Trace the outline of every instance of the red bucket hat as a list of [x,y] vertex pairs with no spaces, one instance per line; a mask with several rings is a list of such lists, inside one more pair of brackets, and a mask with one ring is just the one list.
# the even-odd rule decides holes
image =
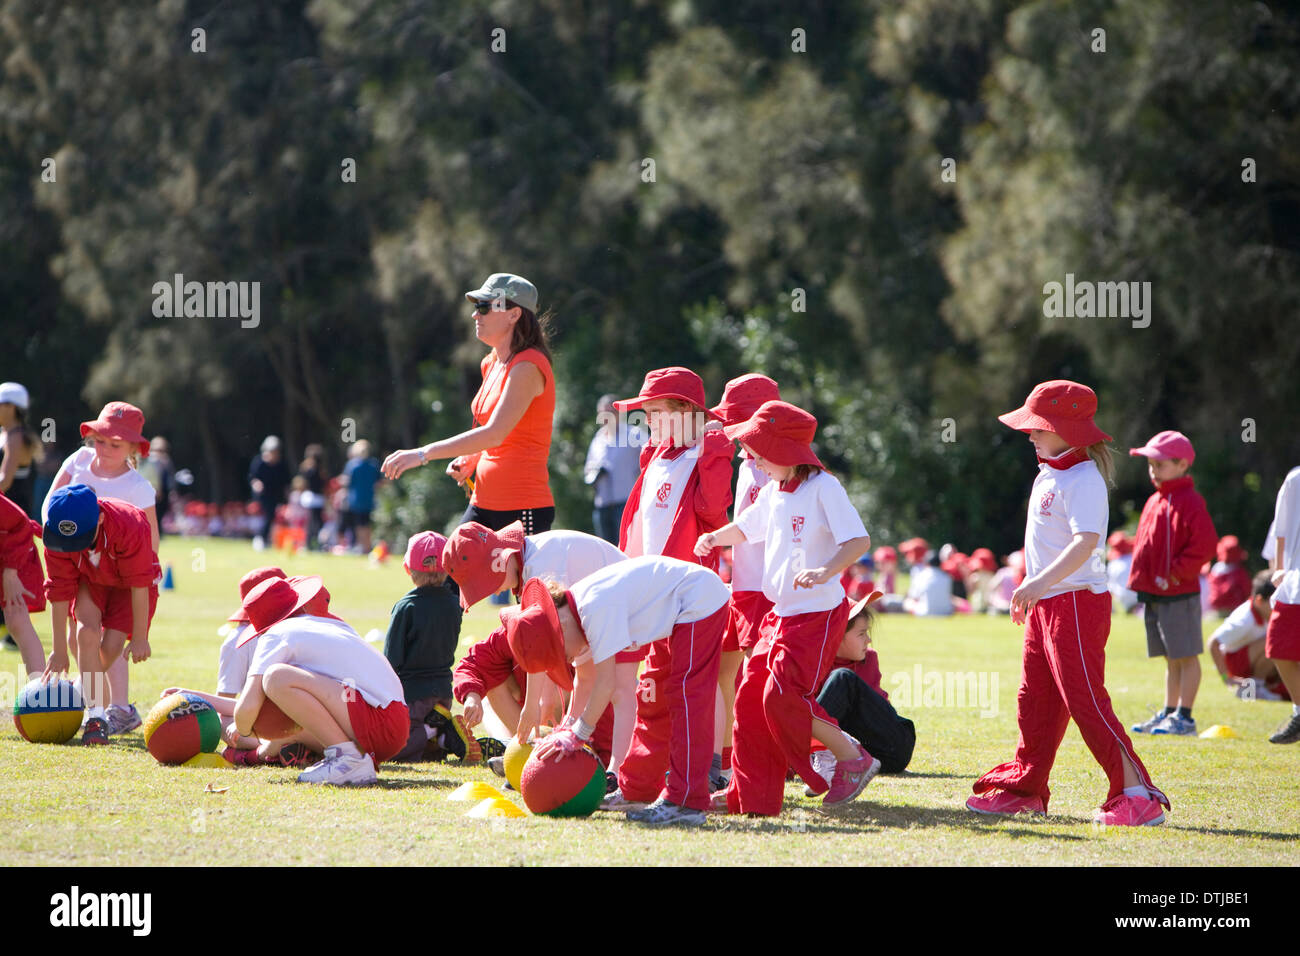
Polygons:
[[887,561],[892,561],[897,562],[898,555],[896,550],[891,546],[882,546],[877,548],[873,552],[873,559],[876,564],[881,564]]
[[275,624],[292,616],[305,608],[323,589],[322,579],[317,575],[295,579],[292,583],[289,579],[271,577],[256,585],[244,598],[243,607],[250,621],[250,628],[236,645],[241,647]]
[[1216,548],[1216,556],[1219,561],[1230,564],[1239,563],[1245,560],[1248,555],[1246,551],[1240,546],[1238,537],[1234,535],[1225,535],[1219,541]]
[[1054,432],[1074,447],[1085,447],[1099,442],[1112,441],[1111,436],[1102,431],[1093,420],[1097,405],[1096,395],[1093,390],[1081,384],[1066,380],[1054,380],[1039,384],[1033,389],[1022,407],[998,417],[999,421],[1014,429],[1025,432],[1036,429]]
[[883,596],[883,592],[879,590],[873,590],[871,593],[851,605],[847,623],[850,623],[861,613],[863,609],[880,600]]
[[441,561],[443,570],[455,580],[460,590],[461,609],[467,610],[478,601],[502,590],[507,562],[514,555],[522,555],[525,537],[522,521],[516,521],[496,532],[475,521],[457,527],[443,548]]
[[689,402],[715,417],[714,412],[708,409],[702,380],[696,373],[683,367],[670,367],[647,372],[637,397],[613,402],[614,409],[622,413],[642,407],[646,401],[657,399],[676,399]]
[[998,566],[996,558],[992,551],[987,548],[977,548],[970,554],[970,562],[976,569],[987,571],[996,571]]
[[92,431],[103,437],[123,440],[137,445],[142,456],[148,457],[150,444],[142,435],[145,418],[140,409],[126,402],[109,402],[101,411],[98,419],[82,423],[80,427],[81,438],[85,438]]
[[519,606],[501,612],[499,616],[506,629],[508,646],[515,661],[527,673],[544,673],[562,689],[572,690],[572,681],[568,668],[561,627],[556,606],[545,584],[539,578],[532,578],[523,584]]
[[930,551],[930,547],[926,539],[915,537],[900,543],[898,551],[906,557],[910,558],[914,555],[918,556],[918,560],[923,558]]
[[1107,539],[1108,553],[1108,559],[1113,559],[1123,555],[1132,553],[1134,549],[1134,540],[1130,539],[1123,529],[1118,529],[1110,534]]
[[1156,434],[1142,447],[1130,449],[1130,456],[1140,456],[1160,460],[1166,460],[1178,458],[1185,459],[1189,466],[1194,462],[1195,454],[1191,441],[1183,434],[1177,431],[1167,430]]
[[[326,617],[343,620],[329,611],[331,596],[327,588],[322,584],[317,593],[306,601],[301,607],[301,613],[311,616]],[[309,580],[309,576],[289,576],[285,579],[292,585],[296,586],[301,583]]]
[[759,407],[767,401],[780,399],[779,388],[776,382],[767,376],[755,373],[750,373],[731,380],[726,384],[721,403],[710,411],[726,425],[739,424],[750,418]]
[[811,414],[789,403],[777,399],[763,403],[749,419],[739,424],[724,426],[726,436],[747,446],[761,457],[779,466],[788,467],[805,464],[826,468],[810,448],[816,432],[817,421]]
[[[248,572],[240,579],[238,586],[242,603],[251,590],[263,581],[273,578],[287,578],[286,573],[282,569],[272,566],[267,566],[254,569]],[[231,622],[240,623],[249,621],[247,613],[241,603],[241,607],[234,612],[227,620]]]

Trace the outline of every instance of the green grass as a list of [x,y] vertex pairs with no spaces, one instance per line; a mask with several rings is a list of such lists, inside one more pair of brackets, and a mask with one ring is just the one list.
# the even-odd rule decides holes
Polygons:
[[[478,820],[463,817],[470,805],[447,801],[448,793],[467,780],[499,781],[484,769],[450,764],[384,765],[376,788],[338,790],[297,785],[288,769],[206,770],[162,767],[147,754],[138,731],[103,748],[28,745],[6,720],[0,734],[0,863],[53,865],[440,864],[818,865],[839,864],[1238,866],[1300,863],[1300,812],[1295,797],[1300,748],[1271,745],[1264,738],[1285,715],[1285,704],[1238,702],[1216,681],[1210,660],[1195,714],[1200,725],[1230,724],[1242,737],[1231,740],[1136,738],[1138,751],[1175,806],[1166,826],[1131,831],[1100,831],[1089,822],[1106,791],[1106,780],[1071,725],[1053,773],[1052,816],[1045,822],[985,821],[962,808],[973,779],[1014,752],[1020,633],[1006,618],[915,619],[886,615],[875,635],[888,691],[897,698],[918,663],[924,672],[971,671],[998,675],[997,714],[981,718],[978,707],[899,706],[917,725],[918,746],[908,774],[878,778],[853,805],[829,814],[789,783],[785,811],[776,819],[716,818],[696,831],[648,831],[607,813],[572,822],[541,818]],[[357,557],[255,555],[247,545],[214,539],[165,539],[162,557],[175,568],[176,590],[162,594],[152,632],[153,659],[132,667],[132,696],[145,711],[170,684],[209,689],[215,684],[219,626],[236,603],[235,581],[249,566],[278,559],[288,573],[321,573],[333,595],[333,607],[361,633],[385,626],[389,607],[409,586],[396,559],[377,569]],[[1147,660],[1140,623],[1116,617],[1109,645],[1107,684],[1121,720],[1131,724],[1159,703],[1163,685],[1162,663]],[[466,618],[461,649],[493,627],[496,615],[483,604]],[[18,654],[8,651],[0,662],[17,680]],[[38,615],[36,625],[48,645],[49,615]]]

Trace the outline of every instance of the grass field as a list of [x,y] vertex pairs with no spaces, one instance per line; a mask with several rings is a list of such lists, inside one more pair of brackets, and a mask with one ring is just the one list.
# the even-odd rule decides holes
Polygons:
[[[1136,830],[1100,830],[1090,816],[1106,794],[1106,780],[1071,725],[1053,773],[1052,815],[1045,822],[987,821],[963,809],[973,779],[1014,752],[1020,634],[1006,618],[915,619],[886,615],[875,634],[887,691],[917,726],[917,751],[907,774],[877,778],[854,804],[830,814],[789,783],[784,814],[774,819],[714,818],[700,830],[647,831],[608,813],[577,821],[465,819],[469,805],[447,801],[448,794],[466,780],[500,781],[480,766],[385,764],[376,787],[347,791],[297,785],[292,770],[169,768],[152,760],[138,731],[101,748],[28,745],[6,720],[0,730],[0,863],[11,865],[487,864],[494,865],[1039,865],[1232,866],[1300,863],[1300,802],[1295,797],[1300,748],[1270,745],[1265,737],[1284,716],[1286,704],[1237,701],[1217,682],[1210,659],[1195,713],[1200,727],[1228,723],[1241,739],[1136,738],[1139,753],[1174,805],[1166,826]],[[246,542],[169,538],[163,542],[162,560],[174,566],[176,589],[162,594],[151,638],[153,659],[132,667],[132,697],[144,713],[165,686],[214,687],[219,627],[236,603],[237,577],[254,564],[278,562],[289,573],[321,573],[333,596],[333,608],[360,632],[385,627],[390,606],[409,586],[397,559],[375,569],[364,558],[253,553]],[[1163,667],[1146,659],[1140,621],[1116,617],[1109,645],[1107,684],[1122,722],[1135,723],[1161,701]],[[947,672],[973,672],[988,696],[944,697],[933,684]],[[496,617],[485,603],[465,618],[461,651],[492,628]],[[19,686],[19,656],[10,650],[0,660]],[[49,615],[34,618],[49,650]],[[911,692],[919,667],[927,694]]]

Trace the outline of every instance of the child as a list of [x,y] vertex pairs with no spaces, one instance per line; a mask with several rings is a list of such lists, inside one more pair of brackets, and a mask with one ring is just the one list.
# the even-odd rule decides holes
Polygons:
[[68,671],[67,632],[70,607],[76,628],[76,654],[87,715],[82,745],[107,744],[108,734],[104,672],[110,663],[122,656],[125,642],[129,640],[131,661],[140,663],[150,657],[149,628],[156,606],[160,568],[150,541],[150,525],[143,511],[133,505],[111,499],[99,500],[90,487],[79,483],[53,490],[46,503],[47,517],[43,533],[47,566],[45,590],[52,612],[52,651],[45,669],[46,678]]
[[950,616],[954,609],[952,576],[942,570],[940,556],[933,554],[926,565],[914,565],[909,581],[909,589],[903,603],[904,610],[916,616]]
[[[151,483],[133,466],[138,456],[148,457],[151,444],[143,438],[144,415],[137,407],[124,402],[110,402],[102,409],[98,419],[80,424],[80,434],[88,443],[64,461],[51,486],[50,495],[60,488],[79,483],[91,488],[98,499],[113,499],[131,504],[143,510],[149,525],[151,547],[156,559],[160,538],[156,509],[156,493]],[[108,691],[110,695],[107,716],[109,736],[130,732],[141,724],[141,718],[134,704],[129,701],[129,672],[125,658],[110,661],[107,671]],[[42,510],[42,520],[48,520],[49,495]]]
[[[764,547],[763,542],[740,542],[731,549],[731,599],[727,629],[723,643],[719,674],[721,722],[715,725],[715,739],[721,746],[715,784],[717,790],[730,779],[734,726],[734,706],[741,666],[757,642],[759,625],[773,605],[762,590]],[[779,387],[774,380],[759,374],[747,374],[727,382],[721,403],[712,411],[725,426],[743,423],[766,401],[779,399]],[[753,505],[768,477],[743,450],[736,481],[734,514],[737,518]]]
[[898,552],[892,546],[882,546],[875,549],[873,553],[873,558],[877,573],[875,580],[874,589],[880,590],[884,595],[896,594],[897,586]]
[[[733,445],[710,419],[703,383],[697,374],[680,366],[648,371],[637,397],[612,403],[620,415],[641,407],[648,417],[649,441],[640,452],[641,472],[625,506],[620,529],[619,549],[628,556],[665,555],[718,570],[717,556],[701,561],[692,550],[698,534],[725,525],[731,501]],[[666,643],[622,652],[618,657],[615,709],[614,771],[620,766],[633,732],[633,719],[658,725],[668,720],[664,702],[652,689],[662,682],[670,666]],[[652,780],[635,781],[637,791],[650,787]],[[638,685],[637,671],[643,658],[646,664]],[[717,754],[716,771],[721,774],[721,755]]]
[[45,610],[44,575],[39,555],[34,544],[34,533],[41,527],[29,518],[20,505],[0,494],[0,567],[2,573],[5,622],[21,653],[25,674],[29,679],[39,675],[44,669],[45,656],[41,641],[31,622],[30,614]]
[[[739,442],[771,480],[760,492],[753,506],[718,532],[701,534],[695,547],[698,554],[745,541],[765,541],[763,589],[774,605],[761,624],[759,640],[745,665],[736,699],[732,781],[725,792],[727,812],[778,815],[782,807],[786,769],[791,766],[827,805],[853,800],[880,769],[880,762],[845,734],[813,696],[829,670],[850,612],[839,579],[840,573],[870,546],[870,538],[842,486],[824,467],[810,447],[818,423],[812,415],[783,401],[767,401],[746,422],[725,428],[728,437]],[[837,765],[830,787],[810,763],[810,738],[815,738],[835,754]]]
[[971,612],[981,614],[990,611],[989,599],[993,584],[994,575],[997,570],[997,560],[989,548],[976,548],[970,556],[966,583]]
[[1164,709],[1131,728],[1134,732],[1194,736],[1198,732],[1191,712],[1201,677],[1199,657],[1203,650],[1199,571],[1215,549],[1218,536],[1203,499],[1194,489],[1189,471],[1195,456],[1191,441],[1177,431],[1162,431],[1141,448],[1130,449],[1130,456],[1147,456],[1149,476],[1156,489],[1143,508],[1138,527],[1128,585],[1144,605],[1148,657],[1166,657],[1167,667]]
[[392,607],[383,652],[401,681],[410,721],[406,742],[392,759],[404,763],[426,758],[437,759],[449,752],[466,763],[477,763],[483,758],[480,744],[451,713],[453,665],[462,622],[462,610],[452,590],[446,586],[447,575],[440,567],[447,538],[435,532],[424,531],[410,537],[402,565],[415,586]]
[[1025,577],[1024,552],[1018,550],[1006,556],[1006,563],[994,574],[989,596],[990,613],[1001,614],[1010,612],[1012,596]]
[[977,813],[994,815],[1045,814],[1050,795],[1048,777],[1069,721],[1072,717],[1089,749],[1107,774],[1110,784],[1108,798],[1094,817],[1102,825],[1156,825],[1164,822],[1169,800],[1154,786],[1115,715],[1102,680],[1110,621],[1110,601],[1099,546],[1108,524],[1107,484],[1113,471],[1107,435],[1093,422],[1097,397],[1090,388],[1070,381],[1056,380],[1037,385],[1021,408],[998,417],[1006,425],[1029,434],[1040,465],[1030,496],[1024,550],[1027,575],[1013,594],[1011,612],[1013,624],[1027,623],[1017,704],[1019,739],[1015,759],[993,768],[976,781],[966,807]]
[[322,747],[325,758],[300,773],[298,782],[337,785],[364,785],[377,781],[376,766],[399,751],[408,737],[409,717],[400,680],[386,659],[376,653],[343,621],[297,614],[321,591],[320,577],[307,577],[294,583],[276,578],[265,580],[249,593],[242,604],[250,619],[250,628],[240,643],[257,640],[247,680],[234,705],[236,733],[248,737],[264,702],[269,699]]
[[[592,738],[597,718],[607,707],[614,687],[615,655],[621,650],[657,641],[667,643],[670,667],[656,691],[670,717],[655,724],[638,718],[632,744],[618,774],[619,789],[609,795],[601,809],[630,810],[628,820],[655,825],[700,825],[711,800],[708,773],[713,750],[713,725],[720,647],[728,616],[729,591],[715,573],[698,565],[659,556],[644,556],[616,564],[588,576],[567,591],[534,578],[525,584],[519,609],[506,619],[507,636],[514,656],[529,673],[545,672],[562,687],[568,680],[565,662],[573,659],[576,669],[571,715],[575,715],[536,747],[539,760],[575,751]],[[653,801],[644,809],[634,809],[634,804]]]
[[[1272,580],[1276,588],[1266,634],[1266,656],[1273,661],[1292,701],[1300,702],[1300,466],[1289,472],[1278,493],[1273,524],[1274,561],[1276,565]],[[1288,744],[1300,741],[1300,703],[1293,703],[1293,711],[1288,721],[1279,727],[1269,739],[1273,743]]]
[[1211,567],[1208,578],[1209,607],[1224,617],[1251,597],[1252,580],[1243,563],[1248,555],[1244,548],[1240,546],[1238,536],[1228,534],[1219,540],[1216,547],[1217,562]]
[[354,534],[353,547],[363,554],[369,553],[371,546],[371,528],[376,486],[382,479],[379,461],[372,456],[369,442],[363,439],[353,443],[349,450],[349,460],[344,469],[344,475],[347,479],[346,508],[343,517],[342,532],[346,533],[350,529]]
[[[882,773],[898,773],[906,769],[915,747],[915,728],[911,721],[898,715],[881,686],[881,675],[877,654],[871,646],[872,606],[883,597],[882,591],[874,591],[851,606],[846,630],[837,649],[831,671],[817,693],[817,703],[838,722],[840,728],[865,747],[880,760]],[[812,764],[829,784],[833,777],[836,761],[831,750],[818,750],[813,755]],[[804,794],[812,797],[813,793],[809,788]]]
[[1256,575],[1249,599],[1238,606],[1215,631],[1209,640],[1209,652],[1221,677],[1228,686],[1234,688],[1238,696],[1247,699],[1277,700],[1290,698],[1281,682],[1275,663],[1266,658],[1266,623],[1271,613],[1270,599],[1275,592],[1271,572],[1265,570]]
[[1125,613],[1133,611],[1140,602],[1136,593],[1127,587],[1132,565],[1133,539],[1129,538],[1123,529],[1118,529],[1107,538],[1108,553],[1107,574],[1108,586],[1115,604]]

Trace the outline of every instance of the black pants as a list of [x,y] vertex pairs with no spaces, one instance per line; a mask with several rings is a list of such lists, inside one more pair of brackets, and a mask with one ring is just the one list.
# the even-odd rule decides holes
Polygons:
[[554,507],[501,511],[483,509],[471,504],[462,517],[461,524],[476,522],[494,531],[498,531],[517,520],[523,523],[525,535],[538,534],[550,530],[554,521],[555,513]]
[[911,721],[898,715],[891,704],[851,670],[840,668],[830,673],[816,701],[838,722],[841,729],[858,739],[869,753],[880,760],[884,773],[898,773],[905,769],[911,759],[915,743],[915,728]]
[[596,535],[617,547],[619,542],[622,515],[627,502],[609,504],[593,509],[593,524]]

